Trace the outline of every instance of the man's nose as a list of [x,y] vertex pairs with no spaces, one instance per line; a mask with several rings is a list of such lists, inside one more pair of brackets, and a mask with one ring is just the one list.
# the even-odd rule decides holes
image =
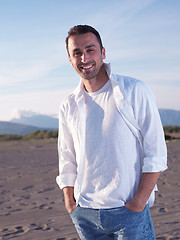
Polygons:
[[87,53],[83,53],[81,57],[81,61],[84,63],[87,63],[89,61],[89,57]]

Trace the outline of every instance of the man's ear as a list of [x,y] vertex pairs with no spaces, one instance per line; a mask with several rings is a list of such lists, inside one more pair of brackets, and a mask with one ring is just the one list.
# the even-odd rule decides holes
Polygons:
[[102,59],[104,60],[106,57],[106,51],[104,47],[102,49]]

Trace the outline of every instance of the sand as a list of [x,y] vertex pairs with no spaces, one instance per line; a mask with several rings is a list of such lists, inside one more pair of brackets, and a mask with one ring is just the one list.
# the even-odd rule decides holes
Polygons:
[[[65,210],[62,193],[55,182],[55,178],[58,173],[58,161],[57,150],[55,141],[38,141],[34,142],[18,142],[4,143],[0,142],[0,240],[8,239],[29,240],[72,240],[79,239],[72,223],[69,215]],[[156,198],[156,202],[154,206],[151,210],[153,220],[157,239],[180,239],[180,150],[180,142],[168,142],[168,162],[169,168],[166,172],[162,174],[158,183],[159,191]]]
[[151,213],[153,220],[157,239],[169,240],[180,239],[180,142],[167,142],[168,152],[168,170],[161,174],[160,178],[158,182],[158,187],[159,191],[156,194],[156,200],[154,205],[151,209]]

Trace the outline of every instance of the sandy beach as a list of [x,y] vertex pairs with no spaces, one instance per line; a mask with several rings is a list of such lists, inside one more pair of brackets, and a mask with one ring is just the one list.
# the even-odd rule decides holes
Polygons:
[[[62,193],[55,182],[55,178],[58,173],[58,160],[56,142],[52,141],[12,142],[0,142],[0,240],[8,239],[29,240],[72,240],[79,239],[69,216],[65,209],[63,199]],[[174,239],[180,239],[180,149],[180,142],[167,142],[168,150],[168,163],[169,169],[161,175],[158,184],[159,191],[156,196],[156,202],[154,206],[151,210],[153,220],[157,239],[171,240]]]

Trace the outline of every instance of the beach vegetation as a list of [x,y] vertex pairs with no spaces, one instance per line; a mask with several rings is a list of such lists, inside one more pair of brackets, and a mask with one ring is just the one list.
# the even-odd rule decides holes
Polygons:
[[180,131],[180,126],[164,126],[164,132],[167,133],[179,133]]
[[40,139],[56,139],[58,136],[58,131],[56,130],[45,130],[39,131],[41,130],[37,130],[33,132],[25,135],[24,136],[20,135],[15,135],[7,134],[9,135],[3,134],[1,134],[0,137],[0,141],[6,141],[23,140]]
[[[58,135],[58,130],[36,130],[36,131],[29,133],[25,135],[20,135],[4,134],[0,134],[0,141],[12,141],[21,140],[42,139],[57,139]],[[180,133],[180,126],[164,126],[165,139],[168,140],[179,139]]]
[[180,138],[180,126],[164,126],[164,132],[166,141],[171,141],[178,140],[179,142]]
[[0,137],[0,141],[8,141],[15,140],[19,140],[23,138],[23,136],[19,135],[11,135],[1,134]]

